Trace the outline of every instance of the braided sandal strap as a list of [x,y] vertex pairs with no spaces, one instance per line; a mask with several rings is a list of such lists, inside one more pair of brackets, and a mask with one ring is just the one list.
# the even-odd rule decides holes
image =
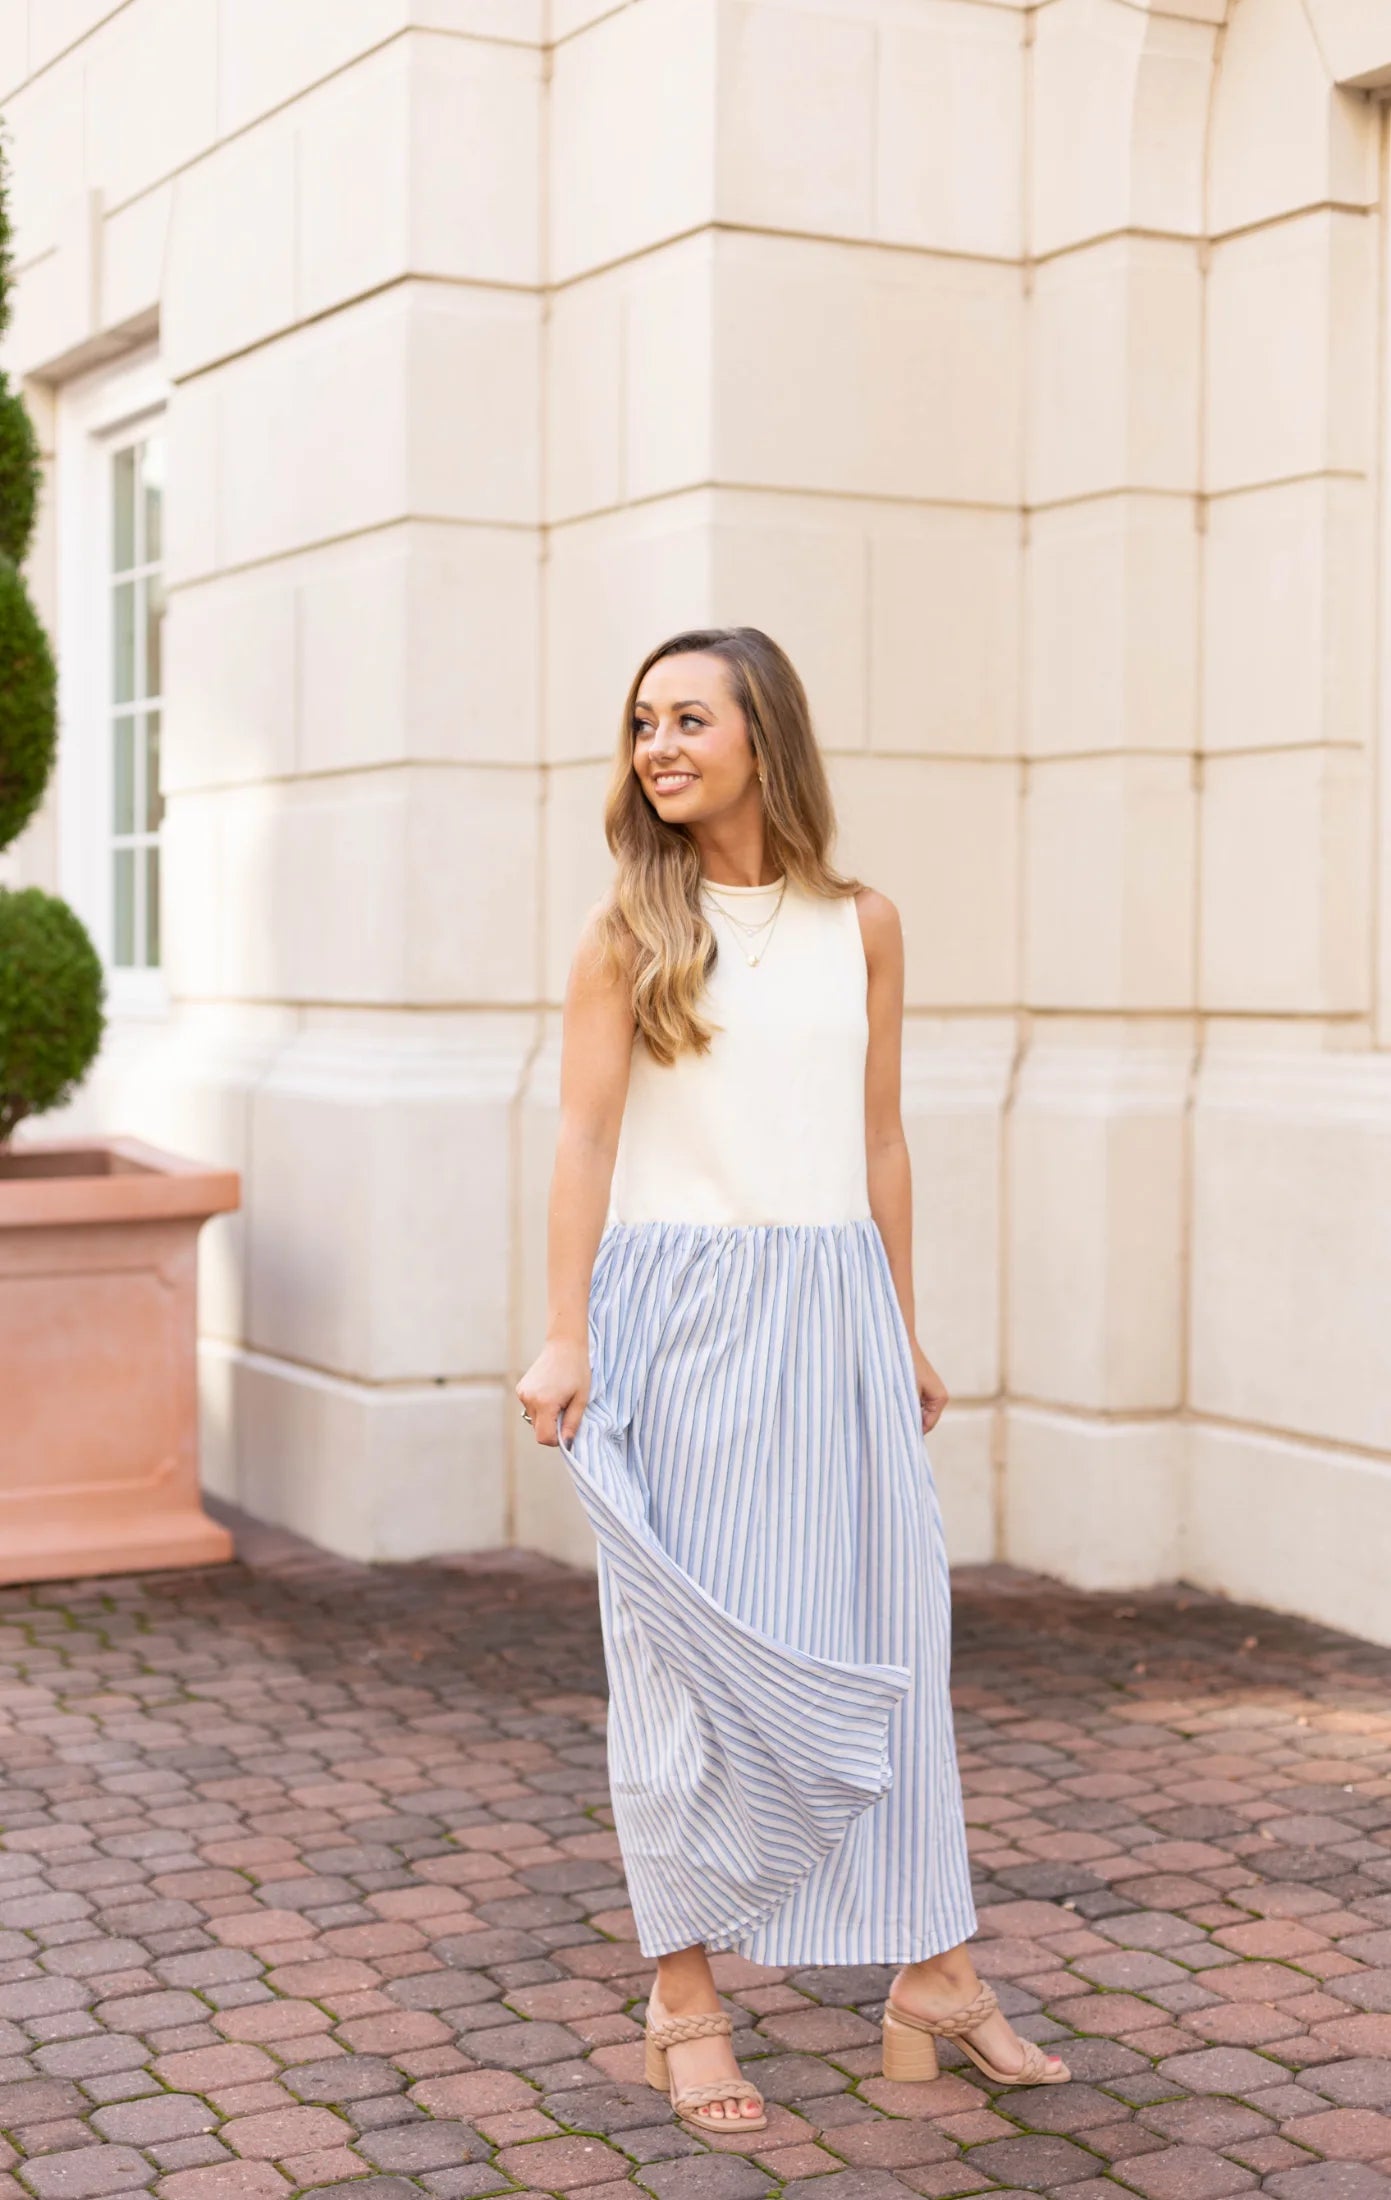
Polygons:
[[[741,2079],[702,2084],[683,2089],[676,2095],[673,2105],[677,2113],[687,2108],[703,2107],[717,2100],[732,2098],[754,2101],[763,2107],[763,2097],[754,2086]],[[735,2117],[731,2122],[740,2121]]]
[[899,2007],[890,2001],[889,2007],[896,2020],[939,2038],[957,2038],[976,2030],[998,2007],[997,1997],[989,1983],[982,1983],[976,1995],[960,2009],[940,2017],[928,2017]]
[[932,2020],[932,2028],[939,2038],[956,2038],[975,2030],[998,2009],[998,1999],[989,1982],[983,1983],[972,2001],[946,2017]]
[[732,2034],[733,2024],[731,2017],[725,2012],[706,2012],[677,2016],[659,2023],[648,2022],[647,2033],[654,2045],[663,2050],[683,2042],[703,2037]]
[[1024,2051],[1024,2060],[1018,2077],[1027,2082],[1041,2082],[1048,2072],[1049,2057],[1035,2042],[1019,2037]]

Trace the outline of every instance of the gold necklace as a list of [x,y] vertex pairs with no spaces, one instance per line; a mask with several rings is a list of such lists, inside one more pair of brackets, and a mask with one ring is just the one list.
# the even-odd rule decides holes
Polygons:
[[768,935],[756,952],[751,952],[747,946],[740,948],[749,967],[756,966],[767,950],[786,893],[786,877],[784,876],[771,916],[751,925],[733,915],[727,904],[719,901],[717,890],[706,882],[706,890],[732,928],[746,940],[753,940],[762,931]]

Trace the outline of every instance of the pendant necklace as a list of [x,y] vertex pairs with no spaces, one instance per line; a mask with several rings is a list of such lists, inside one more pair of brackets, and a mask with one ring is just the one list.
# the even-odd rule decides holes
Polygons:
[[758,964],[770,943],[773,931],[786,891],[785,876],[771,915],[752,925],[733,915],[727,904],[719,900],[718,891],[707,883],[707,891],[731,926],[744,942],[752,942],[761,932],[767,935],[755,952],[747,943],[740,946],[747,964],[752,967]]

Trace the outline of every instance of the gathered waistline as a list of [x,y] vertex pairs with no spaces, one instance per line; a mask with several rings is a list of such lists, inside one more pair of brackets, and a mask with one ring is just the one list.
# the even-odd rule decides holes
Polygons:
[[754,1233],[782,1233],[862,1229],[875,1220],[871,1213],[828,1220],[768,1221],[727,1223],[676,1217],[653,1217],[630,1220],[606,1219],[602,1235],[660,1230],[689,1232],[717,1236],[730,1236]]

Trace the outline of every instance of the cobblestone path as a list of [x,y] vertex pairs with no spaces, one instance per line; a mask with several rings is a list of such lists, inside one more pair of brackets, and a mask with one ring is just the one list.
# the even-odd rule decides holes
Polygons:
[[605,1800],[601,1647],[589,1579],[532,1560],[367,1572],[263,1538],[248,1568],[0,1594],[0,2200],[82,2200],[150,2190],[165,2200],[270,2200],[301,2193],[462,2200],[516,2189],[630,2200],[756,2200],[777,2190],[829,2200],[1062,2192],[1072,2200],[1214,2200],[1263,2187],[1282,2200],[1391,2200],[1391,1652],[1188,1594],[1085,1598],[1000,1572],[966,1576],[958,1586],[956,1676],[960,1742],[984,1909],[979,1961],[1023,2031],[1065,2045],[1074,2085],[991,2095],[950,2048],[934,2085],[890,2086],[876,2073],[883,1970],[770,1972],[718,1959],[739,2053],[770,2101],[770,2128],[705,2147],[639,2082],[646,1967],[635,1946]]

